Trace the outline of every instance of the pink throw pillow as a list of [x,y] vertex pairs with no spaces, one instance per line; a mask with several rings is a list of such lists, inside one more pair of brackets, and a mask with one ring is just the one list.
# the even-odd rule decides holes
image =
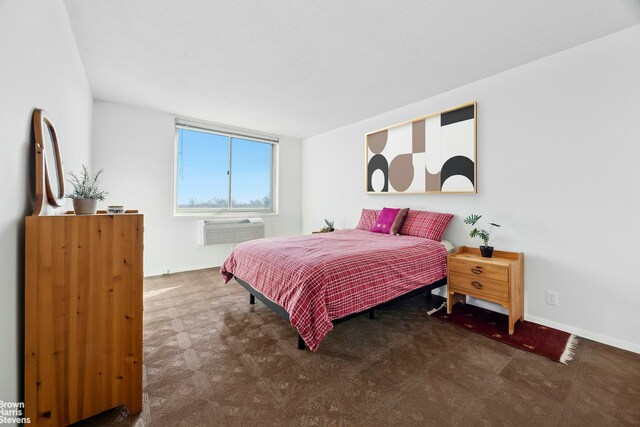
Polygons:
[[390,234],[397,234],[408,211],[408,209],[392,208],[388,208],[384,207],[378,216],[374,224],[370,229],[370,231],[379,233]]

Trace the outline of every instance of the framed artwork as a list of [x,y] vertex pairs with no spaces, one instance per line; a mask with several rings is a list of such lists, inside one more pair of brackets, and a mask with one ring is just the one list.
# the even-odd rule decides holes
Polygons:
[[415,194],[448,193],[477,193],[476,129],[477,105],[475,101],[454,108],[425,116],[366,134],[366,191],[370,194]]

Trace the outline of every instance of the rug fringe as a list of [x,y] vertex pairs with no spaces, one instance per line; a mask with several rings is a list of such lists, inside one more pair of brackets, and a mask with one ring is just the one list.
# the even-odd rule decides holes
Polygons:
[[434,308],[432,309],[427,312],[428,315],[431,315],[446,306],[446,302],[443,302],[440,307]]
[[572,334],[569,338],[562,354],[559,361],[564,364],[567,365],[570,360],[572,360],[575,353],[576,347],[578,343],[578,337]]

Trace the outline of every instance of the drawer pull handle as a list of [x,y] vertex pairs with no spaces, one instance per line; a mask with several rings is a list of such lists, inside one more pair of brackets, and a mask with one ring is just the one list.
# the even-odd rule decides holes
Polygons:
[[474,268],[478,269],[482,269],[484,267],[480,266],[477,266]]
[[475,287],[477,289],[482,289],[482,283],[476,281],[472,281],[471,283],[473,287]]
[[471,269],[471,271],[475,274],[481,274],[482,272],[481,270],[477,269]]

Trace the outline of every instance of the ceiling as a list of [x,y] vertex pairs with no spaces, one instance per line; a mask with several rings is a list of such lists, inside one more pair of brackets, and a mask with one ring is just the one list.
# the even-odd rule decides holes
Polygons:
[[189,117],[283,135],[309,137],[440,93],[623,29],[640,22],[640,0],[408,0],[404,1],[374,0],[64,0],[95,99],[153,108]]

